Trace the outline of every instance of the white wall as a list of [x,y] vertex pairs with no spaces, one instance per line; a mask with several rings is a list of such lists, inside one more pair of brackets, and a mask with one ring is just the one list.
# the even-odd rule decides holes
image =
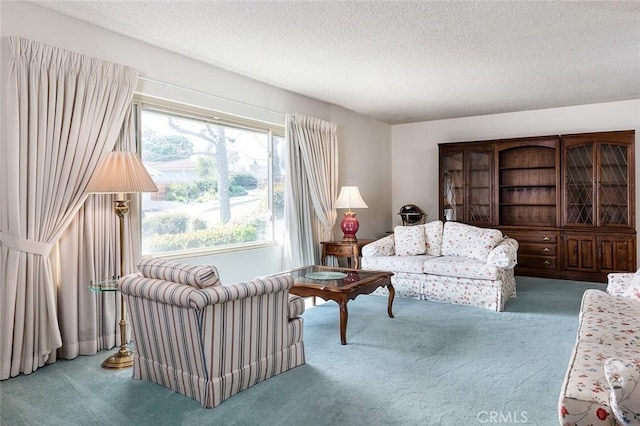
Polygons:
[[[417,204],[427,212],[429,221],[438,218],[438,143],[598,131],[632,129],[640,130],[640,100],[501,114],[391,126],[333,105],[314,100],[246,78],[57,14],[29,3],[0,1],[0,36],[16,35],[138,68],[141,76],[214,95],[208,96],[140,80],[137,90],[142,93],[272,122],[283,123],[283,112],[299,113],[338,123],[340,150],[340,185],[358,185],[369,208],[357,211],[361,226],[358,237],[374,239],[401,222],[397,213],[402,205],[410,203]],[[235,252],[207,258],[196,258],[191,261],[210,261],[218,265],[225,281],[245,279],[254,276],[279,271],[281,263],[281,247],[272,247],[239,253]],[[640,173],[636,173],[636,191],[640,193]],[[339,217],[334,237],[340,238]],[[636,165],[640,156],[640,149],[636,149]],[[242,102],[258,108],[247,107]]]
[[[636,165],[640,164],[640,99],[626,101],[481,116],[398,125],[392,126],[392,167],[393,197],[392,208],[397,212],[402,205],[412,203],[419,205],[428,213],[428,220],[437,220],[438,213],[438,143],[497,139],[519,137],[636,129]],[[640,200],[640,171],[636,171],[636,200]],[[640,211],[637,211],[636,220],[640,220]],[[394,223],[400,223],[399,218],[394,218]],[[640,221],[635,228],[640,230]]]
[[[215,96],[209,96],[149,82],[141,79],[136,90],[145,94],[179,101],[256,119],[283,124],[285,112],[302,114],[334,122],[338,125],[340,152],[340,185],[357,185],[370,208],[357,211],[361,226],[357,236],[364,238],[383,235],[391,222],[391,165],[388,159],[390,155],[391,126],[336,106],[321,102],[261,83],[221,69],[169,52],[58,14],[29,3],[0,1],[0,36],[19,36],[137,68],[141,76]],[[196,260],[214,262],[219,268],[224,281],[234,281],[279,271],[281,267],[281,247],[239,252],[232,253]],[[340,239],[339,219],[336,226],[335,237]]]

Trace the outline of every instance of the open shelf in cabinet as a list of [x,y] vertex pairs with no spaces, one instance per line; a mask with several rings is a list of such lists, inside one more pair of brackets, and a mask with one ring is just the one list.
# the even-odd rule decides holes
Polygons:
[[526,224],[533,226],[555,226],[557,221],[558,195],[557,189],[558,181],[556,149],[548,146],[532,144],[523,146],[513,145],[499,152],[498,163],[498,200],[499,220],[500,224],[508,226]]

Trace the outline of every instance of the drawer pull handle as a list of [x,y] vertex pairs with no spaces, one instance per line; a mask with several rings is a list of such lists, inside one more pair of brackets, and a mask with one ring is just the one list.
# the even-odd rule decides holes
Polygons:
[[550,241],[551,239],[550,237],[546,236],[544,238],[543,236],[543,241]]
[[542,251],[547,253],[551,251],[548,247],[546,247],[542,249]]
[[550,261],[546,260],[543,262],[545,265],[550,265]]

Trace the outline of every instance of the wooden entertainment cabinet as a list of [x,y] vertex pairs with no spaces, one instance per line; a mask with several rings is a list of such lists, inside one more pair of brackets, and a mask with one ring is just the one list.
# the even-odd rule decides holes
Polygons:
[[520,242],[516,274],[521,275],[601,282],[605,282],[609,272],[636,272],[635,189],[635,157],[634,152],[635,130],[606,132],[439,144],[439,209],[442,220],[453,220],[477,226],[497,228]]

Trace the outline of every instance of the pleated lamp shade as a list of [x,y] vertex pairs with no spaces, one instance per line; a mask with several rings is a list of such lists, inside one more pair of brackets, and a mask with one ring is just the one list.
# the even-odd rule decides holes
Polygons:
[[360,195],[359,190],[357,186],[343,186],[335,203],[333,208],[345,208],[349,209],[354,208],[366,208],[368,207]]
[[158,189],[140,159],[135,152],[119,151],[115,151],[109,153],[98,165],[88,184],[86,191],[88,193],[117,193],[121,194],[126,193],[157,192]]

